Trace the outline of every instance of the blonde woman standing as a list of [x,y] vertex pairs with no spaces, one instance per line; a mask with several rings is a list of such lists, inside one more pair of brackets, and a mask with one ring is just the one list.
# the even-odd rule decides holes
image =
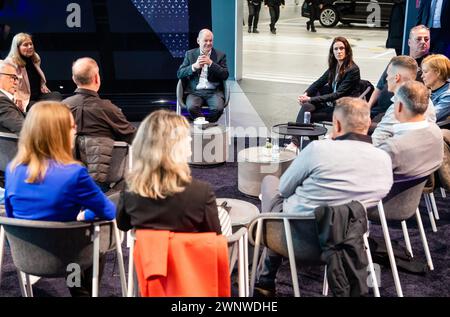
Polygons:
[[125,231],[133,228],[140,228],[166,230],[177,232],[212,232],[221,233],[215,196],[209,184],[192,178],[188,163],[188,159],[191,154],[189,124],[185,118],[169,111],[161,110],[154,112],[143,121],[138,130],[132,145],[133,169],[127,180],[128,187],[127,191],[121,193],[118,206],[117,221],[119,228]]

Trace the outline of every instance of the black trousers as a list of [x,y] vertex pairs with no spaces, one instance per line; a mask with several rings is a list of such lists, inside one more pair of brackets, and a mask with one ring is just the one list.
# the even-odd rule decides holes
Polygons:
[[271,19],[270,28],[271,32],[272,30],[276,30],[275,25],[279,19],[280,15],[280,6],[269,6],[269,12]]
[[40,101],[62,101],[63,98],[62,97],[61,93],[57,91],[55,91],[48,93],[44,93],[40,94],[37,98],[31,98],[27,107],[27,111],[29,111],[32,106],[36,103]]
[[256,5],[249,3],[248,4],[249,11],[248,22],[248,26],[250,29],[253,25],[253,29],[257,29],[257,27],[259,19],[259,15],[261,7],[261,4],[257,5]]
[[[332,121],[333,112],[335,108],[327,105],[328,104],[318,103],[315,104],[311,103],[304,103],[301,107],[299,112],[297,116],[296,122],[300,123],[304,123],[304,116],[305,112],[311,112],[311,123],[323,121]],[[300,138],[296,136],[292,136],[292,141],[296,146],[300,146]]]
[[[193,94],[188,94],[186,101],[186,105],[193,121],[195,118],[205,116],[209,122],[214,122],[218,121],[224,110],[225,100],[223,92],[214,90],[198,90]],[[201,109],[204,102],[208,105],[209,111],[209,115],[203,115]]]
[[315,29],[314,22],[316,19],[317,13],[318,15],[319,8],[316,4],[310,3],[309,6],[310,11],[309,22],[311,29],[313,30]]

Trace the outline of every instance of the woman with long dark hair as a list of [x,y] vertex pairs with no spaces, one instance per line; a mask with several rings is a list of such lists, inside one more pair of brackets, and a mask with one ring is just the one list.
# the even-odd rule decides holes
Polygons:
[[[329,50],[328,63],[328,68],[322,76],[312,84],[309,87],[302,95],[298,97],[298,101],[301,107],[296,120],[299,124],[304,122],[304,116],[305,112],[311,112],[311,122],[326,121],[331,121],[335,103],[336,100],[342,97],[359,95],[360,71],[358,67],[353,60],[352,48],[346,38],[342,37],[336,37],[333,40]],[[291,148],[294,146],[298,147],[299,141],[297,137],[293,137],[292,142],[287,148]]]

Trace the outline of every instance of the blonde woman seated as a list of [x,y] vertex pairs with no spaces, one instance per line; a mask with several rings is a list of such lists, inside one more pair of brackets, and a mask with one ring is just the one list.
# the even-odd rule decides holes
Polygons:
[[[115,206],[102,192],[89,175],[86,168],[72,158],[73,143],[76,130],[73,117],[68,107],[58,102],[47,102],[36,103],[31,109],[24,122],[20,135],[17,154],[6,170],[5,197],[5,205],[7,216],[21,219],[68,222],[78,220],[113,219],[115,215]],[[69,288],[72,296],[90,296],[91,268],[81,272],[81,287]]]
[[177,232],[212,232],[221,233],[215,196],[209,184],[192,178],[188,163],[188,159],[191,154],[189,124],[185,118],[169,111],[161,110],[154,112],[143,121],[138,130],[132,145],[133,169],[127,180],[128,187],[127,191],[121,193],[118,207],[117,222],[120,229],[125,231],[133,228],[140,228],[166,230]]
[[437,121],[444,121],[450,114],[450,61],[446,56],[439,54],[430,55],[423,60],[421,65],[422,69],[422,78],[424,83],[431,91],[431,99],[435,108]]

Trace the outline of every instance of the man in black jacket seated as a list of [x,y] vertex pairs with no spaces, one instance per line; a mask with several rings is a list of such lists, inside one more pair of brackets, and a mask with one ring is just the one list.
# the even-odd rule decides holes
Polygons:
[[[25,117],[24,113],[14,102],[14,94],[17,88],[18,80],[15,66],[6,62],[0,60],[0,132],[12,133],[19,134]],[[4,171],[0,171],[0,187],[4,187]],[[0,149],[0,151],[4,151],[4,149]]]
[[207,29],[202,29],[199,33],[197,40],[199,48],[194,49],[187,51],[183,62],[180,66],[176,76],[188,85],[184,87],[188,93],[186,101],[186,105],[192,118],[203,117],[201,110],[202,105],[205,101],[208,106],[210,111],[207,121],[215,122],[219,119],[223,112],[225,100],[222,84],[222,82],[228,78],[229,74],[227,67],[226,58],[225,54],[213,48],[213,33]]

